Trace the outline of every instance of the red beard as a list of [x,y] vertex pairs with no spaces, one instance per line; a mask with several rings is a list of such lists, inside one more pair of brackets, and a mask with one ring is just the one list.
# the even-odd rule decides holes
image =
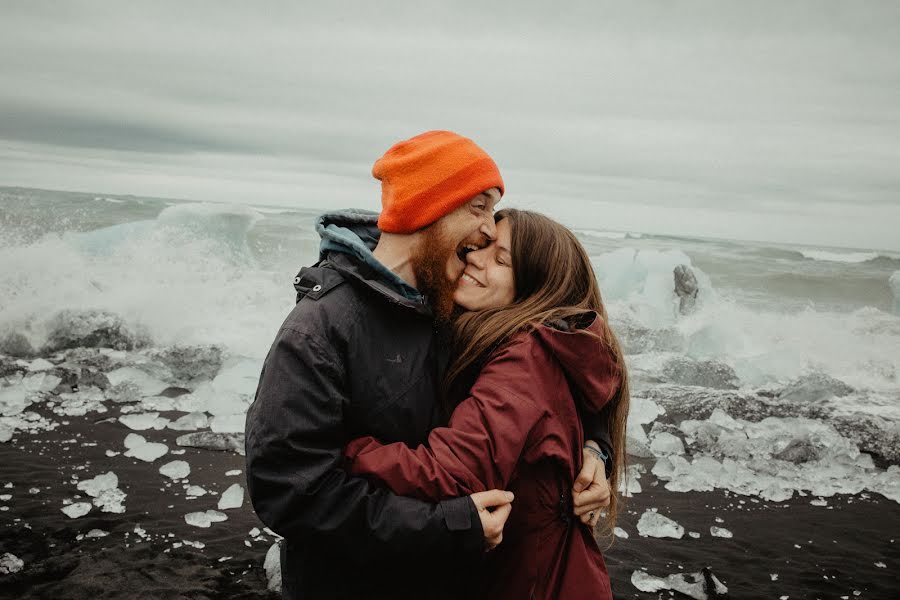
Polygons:
[[416,280],[419,291],[425,294],[437,321],[441,323],[449,322],[453,313],[454,305],[453,297],[457,285],[457,281],[447,281],[447,265],[450,258],[456,254],[456,244],[449,240],[438,222],[424,230],[421,243],[411,258],[411,264]]

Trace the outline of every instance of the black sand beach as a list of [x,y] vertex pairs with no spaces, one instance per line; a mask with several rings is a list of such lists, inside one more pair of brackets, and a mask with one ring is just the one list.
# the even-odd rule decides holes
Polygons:
[[[243,483],[243,458],[235,453],[189,448],[180,456],[167,456],[150,463],[122,456],[107,457],[106,450],[123,451],[123,439],[132,431],[118,422],[104,422],[118,413],[115,405],[108,413],[66,418],[67,423],[52,431],[18,435],[0,446],[0,496],[9,495],[0,514],[0,555],[11,552],[25,563],[18,573],[0,575],[0,597],[72,599],[109,598],[268,598],[263,560],[275,538],[265,532],[253,537],[250,530],[262,527],[246,498],[242,507],[225,511],[229,520],[203,528],[187,525],[184,514],[216,508],[217,494],[188,499],[181,485],[158,473],[159,466],[175,457],[191,464],[190,483],[220,494],[233,483]],[[619,524],[630,536],[616,541],[606,554],[616,598],[686,597],[666,591],[642,593],[631,584],[632,572],[642,569],[657,577],[707,568],[728,587],[730,598],[895,598],[897,590],[895,571],[900,561],[900,506],[874,493],[827,498],[827,506],[813,506],[809,497],[776,503],[720,492],[674,493],[666,490],[649,473],[640,479],[644,490],[628,500]],[[80,495],[71,476],[87,479],[109,471],[117,473],[120,487],[126,494],[124,514],[105,513],[95,509],[82,518],[71,519],[61,512],[64,500]],[[635,524],[646,508],[656,508],[700,538],[663,539],[639,536]],[[173,450],[179,431],[140,431],[149,441],[166,443]],[[733,533],[733,538],[711,537],[710,526],[724,527]],[[76,539],[94,529],[110,532],[106,537]],[[203,543],[200,549],[184,542]],[[173,419],[180,413],[162,414]],[[240,475],[225,474],[240,469]]]

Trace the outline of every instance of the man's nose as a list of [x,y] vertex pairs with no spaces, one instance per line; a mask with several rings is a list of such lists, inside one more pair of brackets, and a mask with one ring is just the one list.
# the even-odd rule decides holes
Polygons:
[[484,220],[479,230],[488,240],[492,242],[496,240],[496,223],[494,219],[493,215],[488,215]]

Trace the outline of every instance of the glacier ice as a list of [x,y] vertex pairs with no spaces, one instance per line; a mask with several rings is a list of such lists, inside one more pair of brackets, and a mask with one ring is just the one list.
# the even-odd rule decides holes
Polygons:
[[186,461],[180,460],[174,460],[164,465],[159,468],[159,473],[171,479],[184,479],[190,474],[191,470],[190,466]]
[[77,502],[63,507],[61,511],[71,519],[79,518],[89,513],[94,506],[88,502]]
[[244,499],[244,488],[238,483],[230,485],[222,494],[218,502],[218,510],[225,510],[239,508],[243,505]]
[[652,509],[647,509],[641,516],[637,524],[638,533],[643,537],[670,538],[681,539],[684,534],[684,528],[676,522]]

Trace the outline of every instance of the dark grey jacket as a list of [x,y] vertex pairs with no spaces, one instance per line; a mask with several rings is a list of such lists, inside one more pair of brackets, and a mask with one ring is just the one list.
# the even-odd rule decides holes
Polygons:
[[282,573],[284,598],[392,598],[455,597],[466,588],[465,575],[483,556],[483,532],[473,502],[467,497],[432,504],[392,494],[342,470],[342,448],[356,436],[371,435],[385,442],[403,441],[413,447],[424,442],[430,429],[442,423],[436,398],[442,360],[430,310],[420,294],[374,260],[371,251],[378,237],[375,213],[350,211],[321,217],[318,228],[323,241],[319,265],[301,270],[295,281],[298,302],[281,327],[265,361],[255,399],[247,414],[246,433],[247,482],[252,503],[261,520],[286,539]]

